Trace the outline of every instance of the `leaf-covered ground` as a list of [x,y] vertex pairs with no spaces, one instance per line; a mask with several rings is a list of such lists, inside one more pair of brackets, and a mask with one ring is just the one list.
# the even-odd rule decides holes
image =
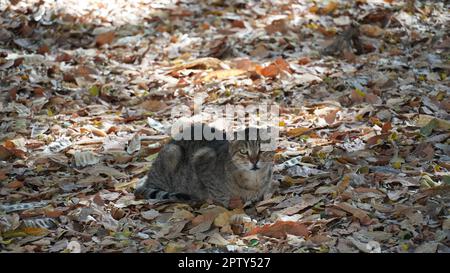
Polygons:
[[[449,1],[358,0],[354,1],[228,1],[150,0],[132,1],[68,0],[62,1],[0,0],[0,118],[0,252],[7,252],[409,252],[450,252],[450,175],[450,92],[448,75],[450,68]],[[277,169],[275,176],[280,185],[280,191],[251,208],[230,210],[207,204],[192,207],[181,203],[159,203],[135,199],[132,193],[137,181],[144,177],[157,153],[168,137],[163,130],[171,125],[170,109],[184,105],[192,108],[194,95],[204,94],[208,105],[276,103],[281,107],[281,136],[276,157]]]

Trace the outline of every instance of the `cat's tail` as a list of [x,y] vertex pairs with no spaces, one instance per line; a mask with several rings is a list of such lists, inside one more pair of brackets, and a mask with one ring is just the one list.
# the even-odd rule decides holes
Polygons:
[[160,189],[152,188],[141,186],[142,187],[137,187],[134,193],[137,198],[144,199],[153,199],[169,201],[173,201],[175,202],[180,201],[184,202],[194,200],[189,195],[181,193],[171,193]]

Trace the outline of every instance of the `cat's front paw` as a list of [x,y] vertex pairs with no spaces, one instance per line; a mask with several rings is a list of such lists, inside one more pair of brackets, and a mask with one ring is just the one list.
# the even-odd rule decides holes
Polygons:
[[146,188],[145,183],[146,185],[147,176],[146,176],[142,178],[137,182],[136,187],[134,192],[135,198],[140,199],[145,199],[145,194]]

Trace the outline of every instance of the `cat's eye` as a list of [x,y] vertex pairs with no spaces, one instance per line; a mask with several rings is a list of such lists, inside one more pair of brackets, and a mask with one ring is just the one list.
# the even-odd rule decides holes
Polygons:
[[247,153],[247,150],[243,149],[239,149],[241,150],[239,152],[244,155],[248,154]]

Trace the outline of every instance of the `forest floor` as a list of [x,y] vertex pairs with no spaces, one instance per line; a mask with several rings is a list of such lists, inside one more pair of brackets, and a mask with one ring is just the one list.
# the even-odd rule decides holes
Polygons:
[[[450,252],[450,92],[448,75],[450,70],[450,18],[448,1],[357,0],[353,1],[227,1],[149,0],[133,1],[68,0],[62,1],[0,0],[0,252]],[[172,125],[171,110],[183,106],[192,107],[196,95],[204,95],[207,105],[245,105],[265,102],[280,105],[280,133],[274,178],[281,186],[273,196],[249,208],[226,209],[209,203],[194,207],[181,203],[159,203],[153,200],[135,200],[133,192],[137,181],[145,176],[160,148],[170,136],[164,131]]]

